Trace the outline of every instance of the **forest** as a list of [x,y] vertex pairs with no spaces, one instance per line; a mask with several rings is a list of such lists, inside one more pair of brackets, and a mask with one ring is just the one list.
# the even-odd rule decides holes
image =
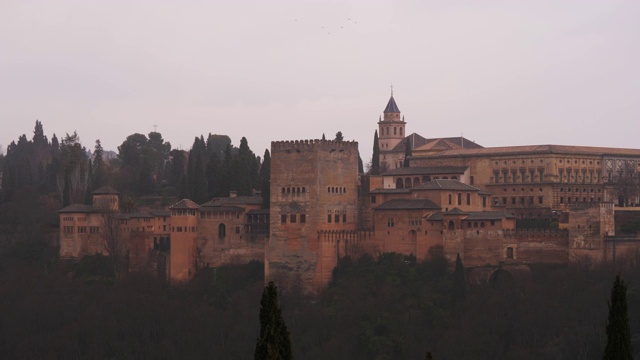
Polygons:
[[[191,358],[252,359],[259,331],[260,296],[264,288],[264,264],[257,262],[200,271],[193,281],[178,287],[146,274],[134,273],[116,278],[105,256],[89,256],[76,263],[59,259],[56,247],[49,240],[58,230],[58,209],[72,203],[88,203],[91,191],[107,184],[121,191],[126,212],[153,202],[165,205],[185,196],[201,203],[215,196],[226,196],[231,189],[244,196],[259,188],[268,200],[269,151],[261,157],[254,155],[244,137],[237,148],[226,135],[197,136],[190,151],[176,150],[157,133],[129,135],[118,148],[117,157],[107,157],[98,139],[91,150],[85,149],[76,133],[48,139],[39,120],[30,139],[24,134],[1,155],[2,189],[0,196],[0,357],[4,359],[149,359]],[[281,289],[280,302],[291,338],[294,356],[299,359],[424,359],[428,352],[435,359],[600,359],[605,348],[609,293],[617,273],[630,285],[627,296],[631,331],[636,335],[640,326],[640,297],[635,288],[640,281],[637,270],[640,255],[618,260],[615,265],[580,262],[567,265],[530,265],[526,271],[516,274],[498,270],[489,282],[472,282],[461,264],[450,263],[436,247],[423,262],[396,253],[342,259],[329,286],[317,299],[304,298],[294,289]],[[640,349],[639,336],[631,337],[636,349]]]

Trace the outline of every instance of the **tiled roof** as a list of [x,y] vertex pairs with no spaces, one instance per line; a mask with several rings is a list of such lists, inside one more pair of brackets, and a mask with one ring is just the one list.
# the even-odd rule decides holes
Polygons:
[[192,201],[188,199],[184,199],[169,207],[171,208],[169,209],[199,209],[200,207],[199,205]]
[[73,204],[59,210],[58,213],[84,213],[99,212],[91,206],[90,205],[78,204]]
[[481,212],[470,212],[468,217],[464,220],[470,221],[468,220],[499,220],[505,218],[515,218],[515,216],[503,211],[483,211]]
[[398,168],[390,170],[383,174],[383,176],[398,175],[428,175],[451,174],[463,174],[469,168],[466,166],[443,166],[439,167],[406,167]]
[[104,186],[92,192],[92,195],[103,195],[112,194],[116,195],[120,193],[119,192],[112,188],[108,186]]
[[446,212],[445,215],[468,215],[469,213],[462,210],[456,207]]
[[201,207],[201,211],[226,212],[244,212],[245,208],[236,206],[209,206],[205,207]]
[[432,209],[440,209],[440,207],[431,201],[427,199],[393,199],[386,202],[375,208],[375,210],[402,210],[404,209],[409,210]]
[[388,194],[407,193],[411,193],[411,189],[382,189],[378,188],[371,191],[369,192],[372,194]]
[[[506,218],[514,218],[516,217],[506,212],[500,211],[493,211],[471,212],[463,212],[461,211],[457,214],[468,214],[464,219],[466,221],[471,221],[494,220],[500,220]],[[427,217],[427,221],[444,221],[443,212],[435,212]],[[450,211],[446,214],[451,214],[455,209]]]
[[171,212],[167,210],[150,210],[150,213],[155,216],[158,217],[170,216],[171,214]]
[[133,213],[121,213],[119,217],[120,218],[124,219],[141,218],[151,218],[155,217],[154,215],[149,212],[137,212]]
[[392,95],[389,100],[387,105],[384,111],[384,113],[399,113],[400,111],[394,99],[393,95]]
[[234,197],[223,197],[215,198],[201,205],[203,207],[212,207],[234,205],[261,205],[263,200],[262,196],[238,196]]
[[416,190],[447,190],[470,191],[482,191],[477,188],[463,183],[457,180],[453,180],[437,179],[429,182],[423,183],[411,189]]
[[463,149],[444,151],[440,153],[428,156],[429,157],[479,156],[519,155],[534,154],[566,154],[589,155],[604,156],[608,155],[617,156],[640,156],[640,149],[615,148],[580,146],[556,145],[531,145],[529,146],[515,146],[501,147],[479,148],[469,148]]
[[[429,148],[429,144],[432,147],[437,148],[438,143],[443,144],[448,144],[453,145],[450,147],[459,147],[459,150],[468,149],[483,149],[482,146],[470,140],[463,137],[433,138],[425,138],[416,133],[412,133],[406,137],[392,149],[388,152],[405,153],[405,145],[408,140],[412,149],[416,149],[420,148],[424,150]],[[455,150],[444,150],[447,151],[457,151]]]
[[427,217],[427,220],[432,221],[442,221],[443,219],[443,215],[441,211],[439,211],[432,214]]
[[247,214],[256,215],[266,215],[270,214],[270,210],[268,209],[252,209],[247,212]]

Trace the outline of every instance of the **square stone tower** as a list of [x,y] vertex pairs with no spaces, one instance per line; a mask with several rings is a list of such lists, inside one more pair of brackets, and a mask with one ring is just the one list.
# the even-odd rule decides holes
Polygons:
[[303,294],[314,295],[329,283],[333,269],[337,263],[338,249],[335,243],[319,241],[318,231],[356,231],[358,216],[358,142],[352,142],[317,140],[296,141],[272,142],[271,149],[271,166],[270,235],[265,252],[265,282],[274,281],[286,291],[298,288]]

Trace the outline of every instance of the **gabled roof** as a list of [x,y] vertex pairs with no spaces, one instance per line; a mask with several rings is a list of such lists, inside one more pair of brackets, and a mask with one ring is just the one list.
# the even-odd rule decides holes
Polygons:
[[384,113],[399,113],[400,111],[394,99],[393,95],[392,95],[389,100],[387,105],[384,111]]
[[462,210],[456,207],[444,213],[444,215],[467,215],[470,213],[468,212],[462,211]]
[[388,201],[387,201],[374,209],[375,210],[421,210],[423,209],[438,210],[442,208],[431,201],[427,199],[393,199]]
[[106,195],[110,194],[117,195],[119,194],[119,192],[112,188],[108,186],[103,186],[98,189],[92,192],[92,195]]
[[429,182],[424,183],[412,188],[414,190],[445,190],[468,191],[482,191],[475,187],[468,185],[456,180],[437,179]]
[[262,196],[238,196],[234,197],[221,197],[215,198],[201,205],[203,207],[212,207],[234,205],[261,205],[263,200]]
[[442,166],[440,167],[408,167],[396,168],[386,172],[381,176],[406,175],[429,175],[452,174],[463,174],[469,168],[466,166]]
[[439,150],[443,152],[458,151],[462,151],[466,149],[485,149],[482,146],[470,140],[463,137],[430,138],[425,138],[415,132],[406,137],[390,150],[381,150],[381,152],[405,153],[405,145],[408,140],[412,150]]
[[85,213],[98,212],[93,207],[93,206],[81,204],[72,204],[59,210],[58,213]]
[[191,200],[187,199],[182,199],[184,200],[181,200],[175,204],[169,207],[171,209],[198,209],[201,207],[200,206]]

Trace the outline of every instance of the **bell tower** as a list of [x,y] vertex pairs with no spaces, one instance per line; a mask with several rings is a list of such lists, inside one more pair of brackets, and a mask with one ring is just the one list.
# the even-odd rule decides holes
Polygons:
[[391,96],[384,110],[383,117],[380,118],[378,123],[379,127],[378,131],[379,143],[379,148],[381,152],[390,151],[405,138],[405,126],[406,124],[396,103],[393,94],[393,86],[391,92]]

